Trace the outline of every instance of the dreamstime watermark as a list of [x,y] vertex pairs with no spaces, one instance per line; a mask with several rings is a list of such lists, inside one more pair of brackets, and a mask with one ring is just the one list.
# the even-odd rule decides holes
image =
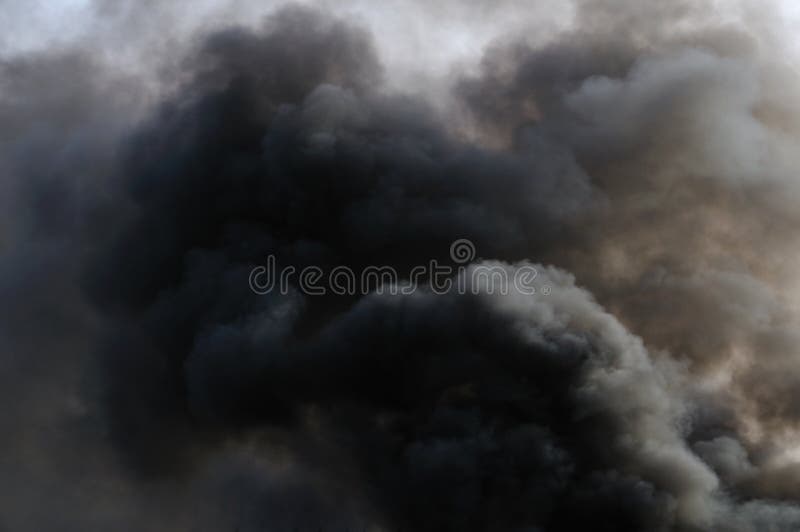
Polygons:
[[398,295],[411,295],[423,286],[434,294],[443,295],[455,292],[460,295],[481,293],[506,295],[513,290],[523,295],[550,294],[551,286],[538,284],[539,273],[533,265],[525,264],[511,268],[498,263],[471,264],[477,257],[475,245],[468,239],[458,239],[450,245],[450,258],[455,265],[443,264],[433,258],[426,264],[413,267],[406,275],[401,275],[396,268],[389,266],[368,266],[358,271],[346,266],[337,266],[327,270],[317,266],[307,266],[303,268],[292,266],[278,267],[276,256],[268,255],[266,265],[255,266],[250,272],[249,283],[251,290],[258,295],[277,293],[285,295],[295,290],[310,296],[338,295],[345,296],[366,295],[372,293]]

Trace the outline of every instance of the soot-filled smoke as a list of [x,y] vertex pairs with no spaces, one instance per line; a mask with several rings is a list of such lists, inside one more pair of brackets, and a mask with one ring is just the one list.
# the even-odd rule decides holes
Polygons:
[[[0,416],[10,434],[3,471],[1,525],[13,530],[138,530],[779,531],[800,529],[797,464],[797,320],[792,299],[796,260],[790,249],[798,229],[795,143],[800,135],[800,108],[792,96],[799,83],[761,27],[722,20],[711,4],[676,1],[652,4],[577,0],[573,26],[542,42],[510,38],[494,41],[472,73],[454,73],[447,102],[389,86],[372,36],[358,24],[320,10],[283,7],[260,27],[207,30],[165,60],[158,91],[129,73],[114,72],[84,51],[32,54],[3,62],[0,152],[6,212],[2,220],[2,346],[8,354],[4,398],[15,405]],[[451,242],[467,238],[483,258],[459,274],[471,294],[440,294],[422,286],[412,294],[308,295],[294,281],[287,293],[256,294],[248,283],[250,272],[272,255],[283,267],[392,266],[404,275],[433,259],[447,261]],[[487,264],[509,274],[534,265],[548,294],[501,293],[469,274]]]

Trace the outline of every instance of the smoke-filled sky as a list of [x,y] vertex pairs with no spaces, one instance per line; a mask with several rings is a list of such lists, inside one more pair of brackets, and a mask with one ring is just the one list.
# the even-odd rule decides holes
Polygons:
[[[0,475],[0,531],[215,531],[780,532],[800,530],[800,84],[797,5],[753,0],[429,0],[260,2],[253,0],[0,0]],[[282,292],[256,293],[250,275],[271,257],[286,268],[394,267],[407,287],[416,266],[453,260],[450,245],[465,238],[474,244],[478,256],[457,274],[469,293],[439,293],[422,284],[412,293],[309,294],[295,277]],[[512,277],[535,268],[540,288],[535,294],[493,290],[494,277],[474,282],[481,267]]]

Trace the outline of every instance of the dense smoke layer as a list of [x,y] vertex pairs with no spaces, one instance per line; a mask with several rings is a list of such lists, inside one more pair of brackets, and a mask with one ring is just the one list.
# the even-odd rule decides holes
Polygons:
[[[564,8],[571,22],[531,35],[547,16],[543,6],[501,1],[475,42],[487,43],[479,62],[429,70],[387,54],[379,17],[356,16],[365,6],[279,6],[257,23],[242,18],[259,9],[234,2],[193,21],[184,3],[95,2],[86,8],[100,27],[94,33],[8,54],[0,62],[1,309],[2,384],[0,530],[123,530],[787,531],[800,529],[800,414],[794,397],[800,387],[795,240],[800,228],[796,141],[800,140],[800,79],[789,65],[773,20],[748,4],[576,0]],[[256,294],[248,283],[250,272],[273,255],[282,267],[393,266],[407,279],[415,266],[450,260],[450,244],[460,238],[474,242],[480,258],[458,275],[471,294],[439,294],[423,286],[411,294],[307,295],[293,280],[288,293]],[[539,293],[501,292],[470,274],[486,265],[509,274],[535,266]],[[473,28],[490,7],[446,2],[414,7],[405,18],[456,20]],[[150,17],[174,36],[139,40]],[[113,34],[120,20],[131,22],[129,33]],[[102,42],[123,45],[99,53]]]

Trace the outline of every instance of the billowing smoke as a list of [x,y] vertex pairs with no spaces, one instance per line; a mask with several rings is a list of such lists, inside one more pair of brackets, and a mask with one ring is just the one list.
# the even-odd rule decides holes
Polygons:
[[[462,50],[452,62],[389,54],[387,12],[352,0],[338,10],[329,4],[256,7],[245,1],[197,9],[184,2],[94,2],[78,9],[92,26],[41,45],[9,49],[0,63],[0,159],[3,215],[0,219],[1,376],[0,530],[478,531],[790,531],[800,529],[800,383],[798,291],[799,183],[800,83],[781,29],[770,14],[749,3],[576,0],[561,7],[565,21],[545,27],[546,5],[512,2],[411,4],[399,20],[418,20],[407,49],[426,51],[426,36],[438,23],[462,25],[446,35],[480,44],[478,60]],[[450,244],[460,239],[472,241],[479,256],[450,279],[467,293],[440,293],[423,282],[413,290],[311,295],[294,276],[285,290],[261,294],[251,288],[251,273],[271,257],[284,269],[392,266],[408,289],[415,267],[434,261],[451,265]],[[510,278],[535,267],[537,293],[499,290],[481,269]]]

